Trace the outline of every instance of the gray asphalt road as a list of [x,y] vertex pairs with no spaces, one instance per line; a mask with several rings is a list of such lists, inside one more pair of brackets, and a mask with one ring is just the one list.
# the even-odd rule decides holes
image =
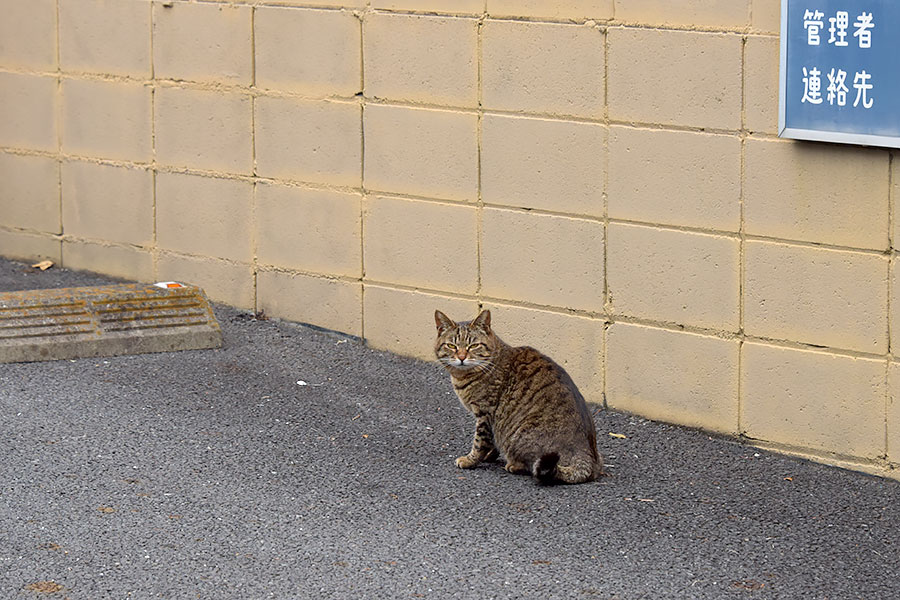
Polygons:
[[[466,472],[455,469],[453,459],[467,450],[473,423],[453,395],[448,378],[438,366],[367,349],[356,340],[302,326],[256,319],[250,314],[220,306],[215,308],[225,334],[225,347],[215,350],[0,366],[0,598],[103,598],[233,599],[280,598],[573,598],[634,599],[693,598],[896,599],[900,561],[900,483],[771,454],[699,433],[606,411],[597,415],[598,438],[612,475],[595,484],[544,488],[493,465]],[[30,273],[26,265],[0,260],[0,291],[107,283],[108,279],[60,269]]]

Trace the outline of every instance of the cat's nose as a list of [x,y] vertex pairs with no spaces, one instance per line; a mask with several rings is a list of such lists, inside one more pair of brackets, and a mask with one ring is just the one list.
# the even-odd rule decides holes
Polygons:
[[461,362],[463,362],[467,357],[467,352],[464,350],[458,350],[456,354],[457,359]]

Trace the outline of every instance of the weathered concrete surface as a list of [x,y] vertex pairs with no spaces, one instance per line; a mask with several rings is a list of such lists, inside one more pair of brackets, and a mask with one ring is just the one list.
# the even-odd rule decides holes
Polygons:
[[[454,396],[446,373],[439,366],[371,350],[352,339],[215,305],[226,343],[220,349],[0,365],[0,599],[108,599],[424,599],[833,600],[896,598],[900,557],[900,483],[773,454],[696,432],[607,411],[596,414],[599,444],[611,474],[595,484],[544,488],[493,465],[461,472],[452,461],[468,450],[474,423]],[[38,273],[0,259],[0,290],[104,284],[94,275],[56,270]]]
[[120,284],[101,286],[20,291],[0,293],[0,363],[39,361],[220,347],[222,341],[221,331],[208,301],[200,287],[186,285],[163,287],[141,284]]

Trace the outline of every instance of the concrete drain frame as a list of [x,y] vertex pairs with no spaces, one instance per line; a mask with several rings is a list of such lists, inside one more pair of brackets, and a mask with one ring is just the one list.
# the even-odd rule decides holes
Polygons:
[[222,346],[222,334],[209,302],[201,288],[173,282],[154,284],[127,284],[91,287],[35,290],[0,293],[0,363],[43,361],[89,357],[215,348]]

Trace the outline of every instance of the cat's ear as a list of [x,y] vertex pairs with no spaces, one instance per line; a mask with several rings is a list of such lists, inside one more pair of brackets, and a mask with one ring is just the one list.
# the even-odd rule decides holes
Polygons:
[[457,324],[451,320],[443,313],[439,310],[435,310],[435,321],[437,329],[439,335],[443,333],[453,327]]
[[483,329],[486,332],[490,332],[491,314],[489,310],[483,310],[476,318],[472,323],[472,326]]

